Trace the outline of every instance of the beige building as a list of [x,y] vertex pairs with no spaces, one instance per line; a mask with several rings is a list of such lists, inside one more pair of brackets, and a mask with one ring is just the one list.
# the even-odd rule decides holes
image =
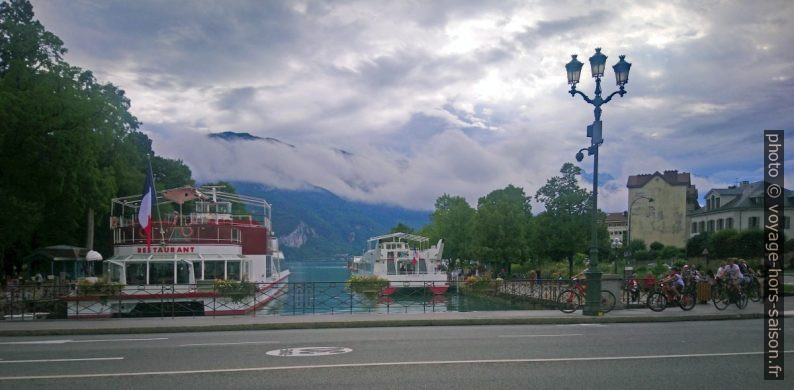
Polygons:
[[[764,196],[764,181],[751,183],[744,181],[738,186],[731,186],[727,188],[710,190],[705,196],[706,206],[689,213],[690,221],[690,237],[703,232],[714,232],[726,229],[741,231],[752,229],[762,229],[764,214],[763,204]],[[784,209],[794,207],[794,192],[784,189]],[[785,217],[781,224],[786,237],[792,237],[792,231],[790,223],[790,217]]]
[[606,218],[607,227],[610,243],[614,246],[622,246],[626,236],[627,230],[627,212],[622,212],[618,213],[607,213]]
[[[644,241],[647,246],[656,241],[668,246],[684,248],[690,235],[688,219],[688,214],[700,207],[697,201],[697,190],[691,182],[689,173],[680,173],[674,169],[663,173],[656,172],[652,174],[635,175],[628,178],[627,186],[629,190],[628,204],[631,223],[630,230],[631,240],[639,239]],[[643,197],[653,199],[653,203],[643,199],[636,200]]]

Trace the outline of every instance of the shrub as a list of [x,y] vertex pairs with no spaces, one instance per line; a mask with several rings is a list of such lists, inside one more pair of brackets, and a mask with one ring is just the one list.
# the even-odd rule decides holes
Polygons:
[[350,277],[346,283],[346,287],[353,292],[362,293],[374,292],[378,293],[385,287],[389,286],[389,282],[388,280],[375,275],[355,275]]
[[245,298],[255,295],[256,287],[254,283],[245,281],[228,280],[216,279],[213,284],[213,287],[217,294],[224,297],[228,297],[235,303],[241,303]]
[[103,279],[99,279],[94,282],[87,280],[81,280],[77,282],[77,290],[79,295],[106,296],[115,296],[119,295],[124,285],[120,283],[108,282]]

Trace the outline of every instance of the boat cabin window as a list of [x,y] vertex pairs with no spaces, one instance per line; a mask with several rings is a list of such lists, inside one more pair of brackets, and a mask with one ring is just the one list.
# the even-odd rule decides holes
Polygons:
[[174,284],[174,262],[149,262],[149,284]]
[[109,281],[118,283],[119,282],[123,282],[122,279],[123,269],[120,264],[112,263],[107,261],[107,266],[106,275],[108,275]]
[[268,255],[267,254],[265,264],[266,262],[266,273],[265,277],[267,278],[271,276],[273,271],[272,270],[272,263],[271,265],[272,256]]
[[177,284],[190,284],[190,263],[181,260],[177,261],[176,268]]
[[126,284],[131,285],[141,285],[146,284],[146,263],[127,262],[125,265],[126,280]]
[[418,269],[418,273],[423,274],[427,274],[427,267],[425,259],[418,259],[417,262]]
[[225,279],[225,272],[224,268],[225,266],[224,261],[204,261],[204,280]]
[[240,261],[227,261],[227,279],[232,280],[241,280],[241,266]]
[[393,258],[389,258],[388,260],[387,258],[387,274],[391,275],[395,275],[396,273],[396,271],[395,262]]

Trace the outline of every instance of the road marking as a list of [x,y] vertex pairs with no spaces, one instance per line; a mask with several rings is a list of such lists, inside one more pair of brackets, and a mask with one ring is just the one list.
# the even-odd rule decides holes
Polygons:
[[31,341],[9,342],[4,342],[0,343],[0,345],[15,345],[38,344],[64,344],[69,342],[72,340],[41,340],[39,341]]
[[7,363],[37,363],[60,362],[88,361],[96,361],[119,360],[123,360],[123,357],[108,357],[104,358],[84,358],[62,359],[53,359],[31,360],[4,360],[0,359],[0,364]]
[[239,342],[217,343],[212,343],[190,344],[185,344],[179,346],[184,347],[207,346],[224,346],[231,345],[262,344],[276,344],[280,341],[253,341],[251,342]]
[[340,347],[303,347],[299,348],[283,348],[278,350],[274,350],[266,352],[267,355],[281,357],[290,357],[299,356],[303,357],[308,356],[323,356],[334,355],[352,352],[352,348]]
[[163,340],[167,340],[167,338],[144,338],[140,339],[110,339],[88,340],[46,340],[30,341],[8,342],[0,342],[0,345],[17,345],[40,344],[54,344],[77,343],[106,342],[121,341],[146,341]]
[[[663,355],[601,357],[547,358],[525,359],[466,360],[456,361],[416,361],[394,362],[314,365],[265,367],[199,370],[181,371],[133,372],[90,374],[52,375],[34,376],[0,377],[0,381],[9,380],[56,379],[64,379],[110,377],[126,377],[160,375],[180,375],[226,373],[294,370],[313,369],[354,368],[388,366],[413,366],[465,364],[510,363],[540,363],[555,362],[568,363],[572,361],[600,361],[646,359],[692,358],[709,357],[723,357],[753,355],[762,355],[766,352],[738,352],[736,353],[719,353]],[[794,353],[794,350],[788,350],[783,353]]]
[[578,336],[582,336],[585,334],[552,334],[548,335],[499,335],[496,337],[503,338],[519,338],[544,337],[557,337]]
[[73,343],[80,343],[101,342],[125,341],[151,341],[164,340],[168,340],[168,338],[146,338],[136,339],[132,338],[130,339],[111,339],[89,340],[71,340],[68,342]]

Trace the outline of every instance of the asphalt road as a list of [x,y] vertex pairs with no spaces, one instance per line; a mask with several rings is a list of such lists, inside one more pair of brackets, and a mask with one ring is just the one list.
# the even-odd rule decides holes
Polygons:
[[[763,320],[617,324],[543,325],[329,329],[91,336],[0,338],[0,388],[56,388],[60,389],[125,388],[299,389],[310,388],[357,389],[523,389],[535,388],[576,389],[786,388],[785,382],[763,382]],[[792,354],[786,354],[786,382],[794,381]],[[794,343],[794,331],[786,330],[784,337]]]

